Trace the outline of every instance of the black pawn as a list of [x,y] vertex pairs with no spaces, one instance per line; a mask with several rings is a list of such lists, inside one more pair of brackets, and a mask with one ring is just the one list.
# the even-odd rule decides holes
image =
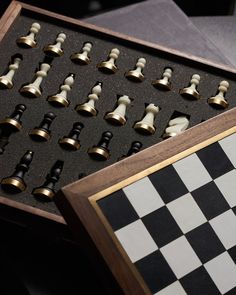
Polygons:
[[142,147],[142,143],[138,141],[133,141],[135,142],[132,142],[131,146],[127,154],[122,156],[117,160],[121,160],[128,157],[133,155],[139,152]]
[[13,193],[21,192],[25,190],[26,188],[26,184],[24,180],[25,173],[29,170],[29,168],[31,161],[32,161],[34,152],[29,150],[23,155],[23,156],[20,161],[17,165],[15,169],[15,172],[10,176],[2,179],[1,184],[3,188],[4,189]]
[[22,124],[21,120],[20,120],[23,114],[26,109],[26,106],[23,104],[18,104],[15,108],[14,112],[8,117],[7,116],[4,120],[0,121],[0,126],[1,126],[12,131],[18,131],[22,128]]
[[45,113],[44,118],[40,124],[39,127],[35,127],[34,129],[30,131],[29,135],[30,135],[32,139],[42,141],[47,141],[51,138],[51,134],[50,127],[53,121],[56,117],[56,115],[52,112],[50,112],[46,114]]
[[60,160],[58,160],[53,166],[50,171],[50,172],[46,177],[46,179],[42,186],[39,187],[34,189],[32,192],[32,194],[39,198],[47,199],[48,200],[52,200],[56,192],[55,190],[55,186],[58,181],[60,177],[60,175],[63,169],[64,162]]
[[81,132],[84,127],[83,123],[79,122],[77,122],[73,124],[73,128],[72,129],[68,135],[69,136],[65,136],[61,139],[59,141],[60,146],[64,148],[64,149],[73,150],[77,150],[81,147],[79,137]]
[[102,134],[102,137],[97,146],[94,146],[89,149],[88,152],[91,156],[98,160],[107,160],[110,156],[110,152],[108,148],[109,143],[113,136],[113,134],[109,131],[107,131]]

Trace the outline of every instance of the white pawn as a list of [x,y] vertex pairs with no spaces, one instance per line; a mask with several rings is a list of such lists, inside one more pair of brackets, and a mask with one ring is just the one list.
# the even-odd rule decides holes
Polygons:
[[226,92],[227,92],[229,87],[229,83],[226,81],[221,81],[218,88],[218,94],[215,96],[208,99],[208,103],[213,106],[217,108],[227,108],[229,104],[225,98]]
[[26,96],[36,98],[34,97],[39,97],[42,95],[40,86],[43,80],[47,75],[47,73],[51,67],[50,65],[46,63],[42,63],[40,67],[40,70],[36,72],[35,77],[36,77],[34,81],[34,82],[24,86],[20,89],[20,92],[26,95]]
[[123,125],[126,123],[126,117],[125,119],[126,110],[127,106],[131,103],[131,101],[127,95],[122,95],[118,100],[118,105],[113,112],[108,113],[105,117],[105,119],[111,122],[116,124]]
[[150,134],[154,134],[156,129],[154,125],[154,121],[157,114],[160,110],[159,107],[151,103],[151,104],[148,105],[145,110],[146,113],[142,120],[138,122],[134,125],[134,129],[138,130],[142,132]]
[[97,65],[98,68],[103,71],[107,73],[115,73],[118,69],[115,63],[118,58],[120,53],[119,49],[115,48],[113,48],[110,53],[107,61],[104,61]]
[[23,46],[28,48],[32,48],[36,47],[37,43],[36,40],[36,36],[38,33],[41,27],[39,23],[34,23],[31,25],[30,32],[27,36],[23,36],[17,39],[16,41],[18,45]]
[[198,74],[194,74],[191,78],[190,85],[189,87],[183,88],[180,92],[181,95],[187,98],[194,99],[200,99],[200,95],[198,91],[197,92],[197,87],[199,84],[200,80],[200,76]]
[[63,54],[62,45],[64,42],[66,38],[66,35],[63,33],[59,33],[56,39],[56,43],[51,45],[49,45],[44,48],[44,52],[49,55],[55,57],[62,56]]
[[74,74],[70,74],[64,81],[64,82],[60,87],[60,89],[61,91],[55,95],[51,96],[48,97],[48,101],[52,104],[58,106],[64,107],[68,107],[70,103],[70,102],[67,97],[69,91],[71,91],[71,88],[74,83],[74,79],[75,75]]
[[0,84],[3,88],[7,88],[9,89],[13,87],[13,81],[12,83],[13,77],[16,71],[19,67],[20,61],[21,63],[22,58],[18,57],[15,57],[12,64],[10,64],[8,68],[9,70],[7,74],[0,77]]
[[92,88],[91,92],[92,93],[88,95],[88,101],[80,105],[76,106],[75,110],[78,112],[86,115],[95,116],[97,115],[97,111],[95,107],[95,103],[99,98],[100,94],[101,95],[102,88],[102,84],[100,81],[97,85]]
[[138,82],[142,82],[144,80],[144,76],[142,72],[142,71],[144,68],[146,64],[146,59],[144,58],[139,58],[136,64],[136,68],[133,70],[128,71],[125,75],[127,78]]
[[184,116],[179,116],[169,121],[168,126],[165,130],[165,132],[163,136],[163,138],[167,138],[175,136],[181,133],[188,128],[189,124],[189,120]]
[[75,53],[71,55],[71,60],[75,62],[77,62],[81,64],[90,64],[88,63],[92,60],[90,60],[89,54],[91,51],[92,47],[92,43],[88,42],[84,44],[80,53]]
[[163,90],[171,90],[171,84],[170,79],[172,76],[172,72],[174,71],[170,68],[165,68],[164,72],[162,76],[162,79],[158,79],[153,81],[152,84],[154,86]]

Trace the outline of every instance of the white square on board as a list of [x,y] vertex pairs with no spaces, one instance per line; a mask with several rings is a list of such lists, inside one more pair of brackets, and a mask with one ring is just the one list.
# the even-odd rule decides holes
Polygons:
[[179,281],[177,281],[175,282],[170,285],[166,287],[160,291],[154,294],[155,295],[187,295],[187,294],[183,288]]
[[236,168],[236,152],[235,154],[236,148],[236,133],[233,134],[219,141],[219,143],[226,154],[227,156],[230,160],[234,167]]

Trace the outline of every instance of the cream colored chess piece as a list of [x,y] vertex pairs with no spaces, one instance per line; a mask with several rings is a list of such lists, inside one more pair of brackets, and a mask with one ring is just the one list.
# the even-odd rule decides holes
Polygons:
[[106,114],[105,118],[106,120],[119,125],[124,125],[126,122],[126,116],[125,118],[126,110],[127,106],[131,103],[131,101],[127,95],[122,95],[118,100],[118,105],[113,112]]
[[12,64],[10,64],[8,68],[9,70],[7,74],[0,77],[0,83],[1,87],[10,89],[11,88],[13,87],[13,78],[15,74],[16,71],[18,70],[20,62],[21,62],[22,58],[18,57],[15,57]]
[[139,82],[142,82],[144,80],[144,76],[142,72],[146,64],[146,59],[144,58],[139,58],[136,64],[136,68],[133,70],[128,71],[125,75],[125,77],[126,77],[131,80]]
[[116,60],[118,59],[120,52],[117,48],[113,48],[110,53],[107,61],[104,61],[97,65],[98,69],[107,73],[113,73],[117,72],[118,69],[116,65]]
[[218,94],[215,96],[208,99],[208,104],[209,104],[214,107],[219,108],[227,108],[229,104],[225,98],[225,96],[227,92],[229,87],[229,83],[226,81],[221,81],[218,87]]
[[163,138],[166,138],[173,137],[181,133],[188,128],[189,124],[189,120],[184,116],[179,116],[169,121],[168,126],[165,130],[165,133],[163,134]]
[[190,85],[189,87],[184,88],[180,90],[180,94],[185,97],[187,98],[194,99],[200,99],[200,95],[198,91],[197,92],[197,87],[199,84],[200,80],[200,76],[198,74],[194,74],[191,78]]
[[48,45],[45,47],[44,48],[44,52],[49,55],[55,57],[62,56],[64,52],[63,53],[62,45],[64,42],[66,38],[66,35],[63,33],[59,33],[56,39],[56,43],[54,44]]
[[151,103],[146,108],[146,113],[142,120],[138,122],[134,125],[134,129],[149,134],[154,134],[156,129],[154,125],[154,121],[157,114],[160,110],[159,107]]
[[171,90],[171,84],[170,79],[172,76],[172,72],[174,71],[170,68],[165,68],[164,72],[162,76],[162,79],[157,79],[152,82],[152,85],[162,90],[167,90],[165,91]]
[[27,47],[28,48],[32,48],[36,47],[37,43],[36,40],[36,36],[38,33],[41,27],[39,23],[33,23],[31,26],[29,34],[27,36],[23,36],[17,39],[16,41],[19,46]]
[[81,52],[72,54],[70,58],[71,58],[72,61],[82,64],[89,64],[91,60],[90,59],[89,55],[91,51],[92,47],[92,43],[88,42],[86,42],[83,46]]

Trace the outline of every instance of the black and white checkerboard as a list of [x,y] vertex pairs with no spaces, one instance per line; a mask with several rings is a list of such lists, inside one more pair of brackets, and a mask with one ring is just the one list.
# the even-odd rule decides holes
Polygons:
[[201,295],[212,294],[236,294],[236,145],[236,134],[233,134],[207,147],[120,190],[98,201],[98,204],[112,227],[118,239],[130,258],[141,274],[153,294],[164,295],[171,295],[194,294]]

